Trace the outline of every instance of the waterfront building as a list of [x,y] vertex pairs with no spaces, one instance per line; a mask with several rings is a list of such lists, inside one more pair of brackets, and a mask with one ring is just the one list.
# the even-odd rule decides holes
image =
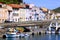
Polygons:
[[49,19],[50,19],[53,20],[51,19],[56,19],[56,15],[54,11],[48,10]]
[[[8,4],[8,6],[9,6],[13,9],[10,11],[8,11],[10,16],[9,18],[9,22],[10,21],[18,22],[20,18],[21,13],[20,8],[22,8],[23,10],[24,6],[17,4]],[[23,15],[23,14],[22,13],[22,15]]]
[[5,7],[8,5],[1,3],[0,4],[0,23],[1,23],[8,19],[8,9]]
[[20,16],[21,19],[19,20],[24,21],[31,21],[44,20],[45,18],[45,14],[41,11],[39,7],[37,7],[33,4],[28,4],[30,5],[26,4],[25,3],[26,7],[27,8],[20,8],[20,13],[21,11]]
[[24,8],[20,8],[20,16],[19,14],[20,18],[19,21],[29,21],[30,12],[29,5],[27,4],[23,4],[26,6]]
[[43,7],[44,8],[40,8],[43,12],[44,14],[45,12],[45,19],[51,20],[56,19],[57,19],[58,13],[57,13],[53,11]]
[[45,15],[42,10],[39,9],[41,8],[34,6],[31,8],[31,12],[30,15],[32,16],[29,16],[33,19],[31,20],[37,20],[35,21],[40,20],[44,20],[45,19]]
[[49,19],[53,20],[54,19],[59,19],[59,13],[57,13],[51,10],[48,10]]
[[[49,19],[49,15],[46,15],[46,14],[49,14],[47,13],[47,9],[41,8],[41,9],[39,7],[36,7],[34,4],[23,4],[23,3],[20,3],[20,4],[5,4],[3,8],[6,8],[7,10],[5,10],[7,13],[6,13],[7,15],[6,14],[7,17],[6,20],[8,20],[8,21],[13,21],[13,22],[21,22],[21,21],[37,21],[37,20],[45,20],[45,19]],[[46,13],[44,11],[46,11]],[[5,5],[7,5],[5,6]],[[42,10],[41,9],[42,9]],[[48,17],[48,18],[47,17]]]
[[19,22],[24,21],[29,21],[29,19],[30,13],[29,15],[30,11],[29,6],[28,4],[22,4],[22,2],[19,6],[19,4],[8,4],[8,6],[12,7],[9,9],[12,9],[8,11],[9,13],[9,21]]
[[8,6],[10,6],[12,10],[10,11],[9,9],[8,13],[9,11],[9,19],[7,20],[17,22],[18,21],[19,13],[18,14],[19,10],[19,5],[15,4],[8,4]]
[[41,7],[40,10],[42,10],[42,11],[45,15],[45,20],[49,19],[50,17],[49,13],[50,14],[49,12],[48,14],[48,9],[44,7]]
[[56,17],[56,19],[60,19],[60,13],[55,13]]

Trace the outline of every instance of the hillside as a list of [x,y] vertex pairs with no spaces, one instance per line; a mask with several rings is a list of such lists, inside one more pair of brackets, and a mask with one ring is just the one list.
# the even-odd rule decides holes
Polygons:
[[2,2],[8,4],[15,3],[13,4],[18,4],[23,2],[23,0],[0,0],[0,2]]
[[53,9],[53,11],[60,13],[60,7]]

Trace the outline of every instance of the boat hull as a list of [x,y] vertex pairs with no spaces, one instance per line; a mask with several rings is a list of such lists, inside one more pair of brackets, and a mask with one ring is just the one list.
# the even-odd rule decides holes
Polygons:
[[8,37],[19,37],[19,35],[15,34],[5,34],[7,38]]

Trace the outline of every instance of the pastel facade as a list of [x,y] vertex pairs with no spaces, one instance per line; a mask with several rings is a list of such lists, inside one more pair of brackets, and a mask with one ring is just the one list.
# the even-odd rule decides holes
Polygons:
[[[17,4],[6,4],[1,7],[0,8],[0,17],[1,15],[0,20],[1,22],[5,21],[5,20],[17,22],[26,21],[36,21],[41,20],[54,19],[55,16],[55,19],[58,14],[59,16],[59,12],[57,15],[55,13],[51,13],[51,11],[50,11],[47,13],[48,10],[46,8],[42,8],[42,10],[38,7],[37,7],[33,4],[28,4],[30,5],[26,4],[19,4],[21,5]],[[2,5],[2,4],[1,3],[1,5]]]
[[47,15],[48,17],[48,19],[53,20],[53,19],[57,19],[57,13],[56,13],[53,11],[49,10]]
[[20,9],[20,21],[29,21],[29,18],[30,14],[28,13],[30,13],[29,9]]
[[59,19],[60,19],[60,13],[56,13],[56,18]]
[[[26,7],[21,5],[15,4],[9,4],[11,5],[7,5],[11,7],[12,8],[9,8],[13,10],[9,10],[9,21],[19,22],[23,21],[27,21],[28,19],[27,18],[29,14],[29,9],[25,8]],[[28,14],[28,15],[27,16],[27,14]]]
[[45,18],[45,13],[44,15],[43,11],[41,11],[39,7],[33,6],[31,9],[30,18],[32,21],[37,20],[35,21],[40,20],[44,20]]
[[1,23],[8,19],[8,9],[7,9],[5,4],[0,4],[0,23]]
[[9,12],[9,21],[11,21],[18,22],[19,20],[20,10],[19,12],[20,8],[20,5],[16,4],[11,4],[7,5],[10,6],[12,10],[7,11]]

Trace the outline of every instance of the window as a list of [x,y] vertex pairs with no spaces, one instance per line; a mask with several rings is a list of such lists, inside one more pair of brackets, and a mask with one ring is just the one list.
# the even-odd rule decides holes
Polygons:
[[18,16],[18,13],[13,13],[13,16]]
[[53,28],[55,25],[56,27],[56,23],[52,23]]
[[2,8],[2,5],[0,5],[0,8]]
[[32,12],[36,12],[36,10],[32,10]]
[[1,17],[4,15],[0,14],[0,18]]
[[29,6],[26,6],[27,9],[29,9]]
[[1,20],[4,21],[4,19]]
[[20,20],[19,18],[18,21]]
[[14,19],[13,20],[14,22]]
[[4,22],[4,19],[2,19],[2,22]]
[[14,20],[17,21],[17,19]]
[[19,10],[19,8],[13,8],[13,10]]

